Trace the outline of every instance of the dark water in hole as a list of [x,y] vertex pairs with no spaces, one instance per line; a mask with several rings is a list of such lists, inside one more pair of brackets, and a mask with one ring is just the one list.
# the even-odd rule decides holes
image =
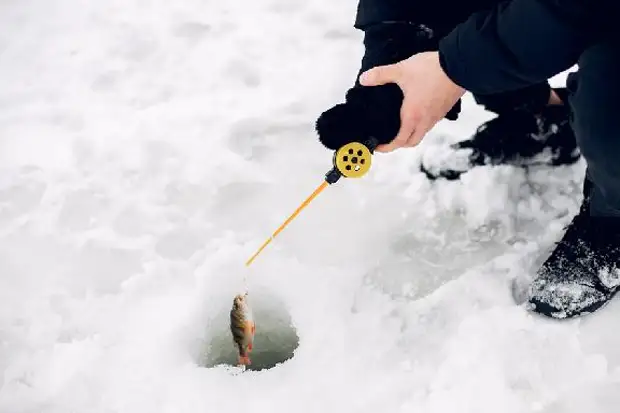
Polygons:
[[[250,356],[252,363],[247,369],[258,371],[272,368],[292,358],[299,344],[299,338],[288,311],[284,304],[273,297],[266,297],[262,298],[250,296],[250,304],[253,311],[256,324],[256,333],[254,343],[254,348]],[[197,361],[200,366],[209,368],[224,364],[236,367],[238,356],[229,327],[229,314],[230,308],[224,308],[216,317],[212,318],[206,328],[206,339],[203,344]],[[229,304],[232,306],[232,296]]]

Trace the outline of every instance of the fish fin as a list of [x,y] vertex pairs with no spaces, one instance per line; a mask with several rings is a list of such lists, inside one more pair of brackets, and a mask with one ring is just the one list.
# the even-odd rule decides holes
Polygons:
[[255,334],[256,328],[255,324],[253,322],[252,327],[252,334]]
[[246,365],[246,366],[251,364],[251,362],[249,356],[240,356],[239,359],[239,364],[242,365]]
[[253,347],[253,345],[251,341],[248,345],[248,350],[251,351],[252,351]]

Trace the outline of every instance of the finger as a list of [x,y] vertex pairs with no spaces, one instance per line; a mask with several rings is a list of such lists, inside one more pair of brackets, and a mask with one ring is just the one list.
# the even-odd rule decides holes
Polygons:
[[361,85],[366,86],[375,86],[384,85],[388,83],[398,83],[398,79],[400,78],[400,64],[392,64],[394,65],[379,66],[362,73],[359,79]]
[[405,141],[400,140],[400,141],[395,140],[387,144],[379,145],[375,150],[376,152],[387,153],[395,151],[395,150],[406,146],[407,142]]
[[402,147],[406,144],[408,137],[404,135],[398,135],[394,140],[387,144],[385,144],[377,146],[376,151],[385,153],[394,151],[395,150]]
[[417,124],[419,123],[418,118],[415,109],[406,98],[401,109],[401,126],[399,131],[395,140],[402,143],[401,146],[403,146],[410,138],[414,133],[417,128]]
[[375,152],[384,153],[389,153],[394,151],[397,149],[401,147],[399,145],[398,147],[391,145],[393,144],[384,144],[386,145],[381,145],[376,148]]
[[[395,139],[391,142],[381,146],[380,152],[390,152],[405,145],[416,129],[417,117],[415,114],[414,109],[411,105],[409,100],[405,99],[401,108],[401,127]],[[378,146],[376,150],[380,150]]]
[[383,144],[376,147],[375,152],[384,153],[388,153],[393,151],[396,149],[393,145],[389,144]]
[[409,139],[410,138],[405,135],[401,135],[403,134],[397,136],[393,141],[387,144],[379,145],[376,149],[376,151],[385,153],[394,151],[395,150],[406,146]]
[[422,140],[426,134],[432,127],[432,123],[427,121],[427,122],[422,121],[420,124],[418,124],[414,132],[407,141],[405,146],[410,147],[414,147],[418,145]]

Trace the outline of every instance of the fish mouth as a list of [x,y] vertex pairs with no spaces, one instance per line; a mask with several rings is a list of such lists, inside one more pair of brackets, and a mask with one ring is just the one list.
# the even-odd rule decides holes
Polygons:
[[247,292],[243,294],[239,294],[234,297],[234,303],[240,305],[246,305],[247,303],[247,298],[248,294]]

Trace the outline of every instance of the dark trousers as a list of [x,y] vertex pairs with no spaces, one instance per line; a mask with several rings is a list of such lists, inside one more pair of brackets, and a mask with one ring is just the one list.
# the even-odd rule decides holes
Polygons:
[[620,129],[619,125],[620,101],[620,40],[609,40],[611,41],[592,46],[582,54],[578,63],[579,70],[569,75],[567,82],[571,112],[571,123],[580,149],[587,163],[587,174],[593,185],[591,192],[590,209],[592,216],[620,216]]

